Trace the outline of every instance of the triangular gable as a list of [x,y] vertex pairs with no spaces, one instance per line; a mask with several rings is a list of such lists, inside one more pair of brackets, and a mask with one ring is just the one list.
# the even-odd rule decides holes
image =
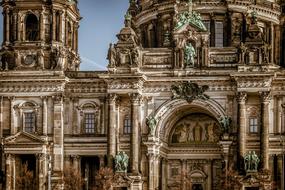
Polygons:
[[20,132],[12,136],[5,138],[4,142],[6,143],[4,144],[44,144],[45,142],[44,140],[37,136],[36,135],[25,132]]
[[175,32],[183,31],[184,30],[190,26],[194,28],[195,31],[200,32],[206,32],[207,30],[207,29],[202,20],[200,14],[194,11],[192,12],[184,12],[179,14],[178,16],[177,23],[175,27]]

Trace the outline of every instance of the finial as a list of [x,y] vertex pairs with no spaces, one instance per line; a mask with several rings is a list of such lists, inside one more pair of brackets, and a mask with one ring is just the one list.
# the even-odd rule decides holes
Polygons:
[[189,11],[190,16],[192,14],[193,6],[192,0],[190,0],[188,1]]

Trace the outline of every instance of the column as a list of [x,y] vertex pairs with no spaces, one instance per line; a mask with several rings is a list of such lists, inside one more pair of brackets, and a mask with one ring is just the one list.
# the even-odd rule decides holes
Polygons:
[[282,129],[282,97],[280,96],[275,97],[277,98],[277,111],[276,116],[277,116],[276,120],[276,124],[275,128],[276,127],[274,131],[276,133],[274,134],[281,133]]
[[63,145],[63,106],[63,100],[61,96],[55,96],[53,97],[54,103],[54,114],[53,112],[54,118],[54,122],[53,127],[54,125],[53,134],[54,134],[53,139],[54,146],[53,149],[53,154],[54,158],[53,165],[53,169],[55,172],[59,172],[63,171],[63,162],[64,158]]
[[108,165],[111,166],[112,166],[112,161],[116,154],[116,117],[116,104],[118,100],[118,95],[114,94],[110,94],[109,97],[109,119],[108,136]]
[[10,154],[6,154],[5,157],[6,155],[6,190],[13,190],[15,187],[15,182],[14,184],[15,179],[15,175],[14,171],[15,167],[15,159],[14,155]]
[[245,92],[239,92],[237,99],[238,103],[239,111],[239,127],[238,131],[239,139],[239,156],[240,160],[239,164],[241,164],[240,167],[241,170],[242,162],[243,164],[242,159],[245,153],[245,148],[246,138],[245,140],[246,134],[246,107],[247,93]]
[[3,122],[3,116],[4,106],[3,108],[4,104],[4,99],[3,101],[4,97],[2,96],[0,96],[0,138],[4,137],[3,136],[3,127],[4,129]]
[[4,17],[5,21],[5,30],[6,28],[5,35],[5,42],[7,46],[10,42],[10,17],[9,12],[10,12],[9,8],[6,8],[4,12],[5,12],[5,19]]
[[271,98],[271,96],[270,92],[260,92],[262,112],[262,119],[261,117],[262,122],[261,131],[260,130],[261,138],[260,148],[261,158],[262,168],[267,170],[268,168],[269,170],[269,156],[268,152],[269,148],[269,112],[270,106],[269,106]]
[[72,134],[79,134],[78,129],[78,124],[79,116],[78,111],[79,99],[74,97],[73,99],[72,97],[73,106],[72,111],[73,109],[73,117],[72,117],[73,119]]
[[39,174],[38,172],[39,177],[38,180],[39,181],[38,188],[40,190],[45,190],[46,181],[47,177],[47,155],[45,154],[38,154],[37,157],[38,170]]
[[269,59],[270,63],[272,63],[273,65],[274,61],[274,53],[275,49],[274,45],[275,39],[275,34],[274,25],[272,22],[270,28],[271,26],[271,48],[270,52],[271,50],[270,55],[270,61]]
[[165,157],[162,161],[162,190],[167,190],[168,173],[168,161]]
[[48,122],[48,114],[47,101],[47,97],[42,97],[42,106],[43,104],[42,110],[43,124],[42,123],[43,129],[43,135],[46,136],[48,132],[47,130],[48,128],[48,124],[47,126]]
[[105,108],[104,110],[105,106],[105,97],[101,97],[100,100],[100,127],[99,125],[100,129],[100,134],[106,134],[105,131],[105,118],[104,120],[105,116]]
[[21,26],[22,26],[21,23],[21,16],[20,12],[18,12],[17,17],[17,41],[21,41],[21,31],[22,33]]
[[131,95],[132,111],[132,126],[131,145],[131,156],[132,170],[133,174],[138,174],[139,172],[139,149],[140,145],[139,136],[139,116],[140,118],[139,112],[140,100],[141,96],[138,94],[133,94]]
[[153,137],[149,137],[148,141],[143,143],[147,146],[148,166],[148,173],[149,171],[148,178],[148,190],[155,190],[159,188],[159,166],[160,152],[160,148],[162,145],[158,138]]
[[212,190],[212,160],[208,160],[207,162],[206,169],[206,174],[208,175],[207,180],[207,190]]
[[40,40],[43,42],[45,42],[45,17],[44,19],[45,15],[45,7],[40,14]]
[[56,41],[56,11],[54,10],[52,10],[52,41]]
[[65,32],[66,28],[65,21],[66,19],[65,18],[66,12],[64,11],[62,11],[60,15],[61,16],[60,21],[60,38],[59,38],[61,43],[62,43],[66,42],[64,41],[65,37]]
[[15,135],[17,132],[18,128],[17,124],[16,111],[17,108],[14,108],[14,103],[15,97],[8,97],[8,98],[10,101],[10,123],[11,135]]
[[159,173],[157,171],[159,170],[159,166],[158,162],[159,158],[159,155],[155,154],[148,154],[149,164],[149,181],[148,179],[149,185],[148,190],[157,190],[159,186],[158,181],[159,183]]

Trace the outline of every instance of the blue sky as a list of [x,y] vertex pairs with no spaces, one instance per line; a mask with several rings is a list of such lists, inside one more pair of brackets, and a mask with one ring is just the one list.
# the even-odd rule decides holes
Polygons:
[[[107,52],[110,42],[115,43],[117,40],[116,35],[120,30],[123,26],[124,20],[124,15],[126,12],[129,4],[129,0],[79,0],[79,7],[82,19],[80,23],[79,34],[79,51],[82,61],[81,65],[80,70],[106,70],[107,62],[106,58],[107,56]],[[0,37],[1,43],[3,38],[3,19],[0,15]]]

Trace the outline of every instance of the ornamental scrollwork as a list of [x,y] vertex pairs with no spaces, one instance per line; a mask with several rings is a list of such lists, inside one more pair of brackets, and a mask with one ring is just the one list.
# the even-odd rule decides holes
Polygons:
[[208,85],[199,86],[198,84],[190,82],[191,81],[187,82],[185,81],[177,85],[172,85],[171,90],[173,94],[172,99],[184,99],[188,102],[190,103],[196,99],[208,100],[209,98],[209,96],[203,93],[210,88],[209,87]]

